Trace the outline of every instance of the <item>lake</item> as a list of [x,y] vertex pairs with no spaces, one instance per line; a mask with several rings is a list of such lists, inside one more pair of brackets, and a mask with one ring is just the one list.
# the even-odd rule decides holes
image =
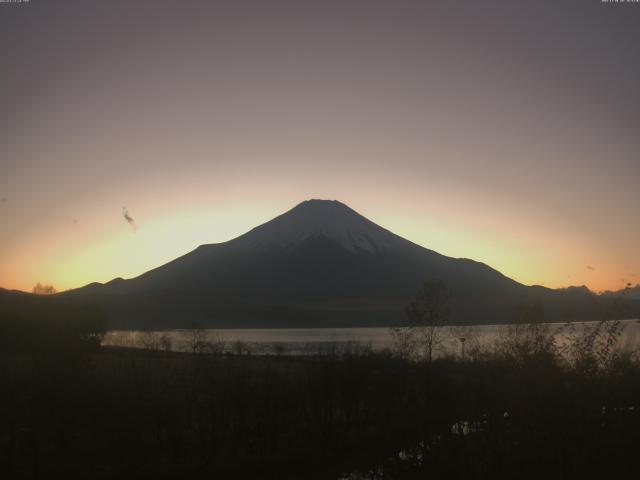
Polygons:
[[[159,350],[182,351],[194,351],[194,350],[264,355],[278,354],[297,355],[314,355],[358,349],[363,350],[383,351],[392,347],[393,341],[389,328],[290,328],[286,329],[214,329],[193,330],[185,329],[146,331],[117,330],[107,332],[101,345]],[[514,331],[514,325],[482,325],[458,327],[438,327],[437,332],[437,344],[433,351],[436,356],[462,355],[464,348],[468,352],[478,348],[489,349],[498,341]],[[619,323],[623,329],[616,346],[627,351],[640,347],[640,320],[624,320]],[[573,337],[566,324],[545,324],[553,334],[557,345],[563,345]],[[578,334],[586,328],[593,328],[597,322],[575,322],[573,335]]]

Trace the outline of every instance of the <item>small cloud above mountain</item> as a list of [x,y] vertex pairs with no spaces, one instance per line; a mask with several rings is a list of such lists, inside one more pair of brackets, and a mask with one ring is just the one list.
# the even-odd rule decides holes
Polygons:
[[130,215],[128,210],[126,207],[122,207],[122,215],[125,220],[131,227],[134,232],[136,231],[138,227],[136,222],[134,218]]

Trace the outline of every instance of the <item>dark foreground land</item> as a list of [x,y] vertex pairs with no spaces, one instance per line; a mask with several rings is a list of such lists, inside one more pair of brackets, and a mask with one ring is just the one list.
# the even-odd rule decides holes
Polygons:
[[64,350],[6,351],[0,356],[0,479],[52,478],[146,478],[401,479],[424,478],[469,479],[523,478],[637,478],[637,450],[640,443],[640,366],[630,354],[618,354],[607,349],[605,344],[582,339],[581,353],[571,361],[564,360],[534,327],[505,341],[491,353],[476,352],[462,360],[409,361],[396,354],[375,354],[355,348],[341,355],[299,358],[196,354],[75,347]]
[[[432,359],[431,349],[438,340],[434,322],[415,322],[413,327],[394,329],[394,351],[378,354],[357,346],[308,358],[250,356],[239,347],[236,355],[222,355],[221,347],[202,343],[193,329],[192,353],[173,353],[162,341],[149,343],[155,350],[104,349],[99,345],[106,326],[100,310],[86,305],[58,303],[28,297],[26,301],[0,302],[0,479],[216,479],[402,479],[425,478],[462,479],[536,479],[637,478],[637,450],[640,443],[640,362],[636,352],[616,351],[621,325],[608,320],[578,331],[567,325],[568,342],[559,348],[535,308],[524,308],[510,331],[484,352],[465,332],[466,359]],[[413,302],[408,313],[437,313],[440,302],[425,289],[424,303]]]

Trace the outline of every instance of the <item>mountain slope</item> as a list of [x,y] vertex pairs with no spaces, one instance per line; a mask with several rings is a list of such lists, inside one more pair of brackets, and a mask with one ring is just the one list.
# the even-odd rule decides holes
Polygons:
[[520,304],[538,300],[548,305],[550,318],[556,319],[572,311],[583,320],[590,307],[587,298],[574,298],[567,294],[538,287],[525,287],[485,265],[471,260],[450,258],[419,246],[375,224],[338,201],[310,200],[237,238],[226,243],[205,245],[169,263],[130,280],[117,279],[103,285],[95,284],[64,294],[95,301],[103,305],[113,326],[155,328],[188,326],[195,323],[211,326],[242,327],[386,325],[403,322],[403,308],[425,280],[438,279],[446,283],[450,293],[454,321],[468,323],[505,322],[511,320],[515,308]]

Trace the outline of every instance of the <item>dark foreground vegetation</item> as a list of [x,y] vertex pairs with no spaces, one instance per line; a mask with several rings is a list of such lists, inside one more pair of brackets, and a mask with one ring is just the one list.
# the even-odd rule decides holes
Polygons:
[[16,301],[0,304],[0,479],[66,478],[121,479],[225,478],[307,479],[502,479],[637,478],[637,449],[640,444],[640,364],[635,352],[616,350],[621,325],[607,320],[580,331],[568,324],[564,343],[558,346],[536,307],[520,310],[517,323],[490,347],[480,345],[464,327],[454,327],[464,349],[458,358],[440,358],[432,353],[439,340],[436,325],[447,319],[441,285],[426,286],[409,308],[410,326],[393,329],[394,350],[380,354],[357,345],[312,357],[252,356],[239,348],[234,355],[202,343],[195,333],[191,353],[173,353],[163,341],[149,343],[151,350],[100,348],[105,323],[98,311],[85,306],[18,296]]
[[0,361],[0,477],[10,479],[45,478],[274,478],[486,479],[505,478],[635,478],[637,448],[640,443],[640,366],[630,354],[615,353],[602,342],[582,336],[581,354],[570,360],[558,353],[539,326],[523,326],[487,353],[469,351],[466,360],[454,359],[411,361],[392,354],[377,354],[355,347],[343,354],[301,358],[171,353],[162,351],[79,349],[2,352]]

